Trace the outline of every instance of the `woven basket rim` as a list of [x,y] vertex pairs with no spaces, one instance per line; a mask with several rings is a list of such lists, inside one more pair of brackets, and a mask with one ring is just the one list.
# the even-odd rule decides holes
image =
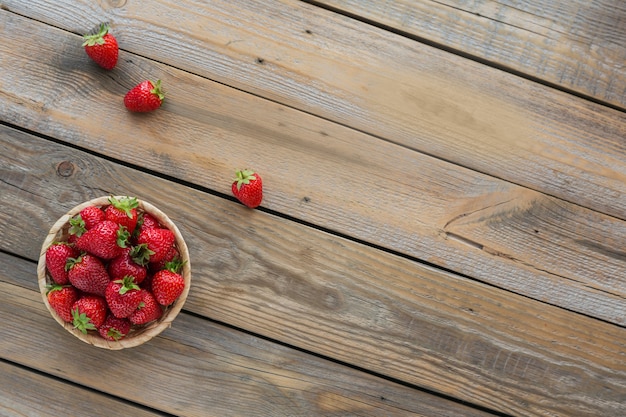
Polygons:
[[[188,249],[183,237],[175,223],[162,211],[148,201],[137,198],[138,208],[152,215],[165,227],[171,230],[175,236],[175,244],[184,263],[182,272],[185,282],[185,286],[182,293],[174,303],[166,308],[160,319],[148,324],[135,333],[129,333],[124,339],[117,341],[108,341],[96,333],[85,334],[78,330],[70,323],[65,322],[50,305],[47,298],[47,285],[53,282],[47,271],[45,257],[48,247],[59,239],[59,235],[69,224],[69,220],[86,207],[94,205],[100,207],[110,205],[109,199],[111,196],[103,196],[81,203],[70,210],[56,221],[49,231],[42,245],[37,268],[38,282],[41,294],[46,307],[56,321],[70,333],[84,342],[103,349],[116,350],[138,346],[152,339],[170,326],[184,305],[189,292],[191,281],[191,268]],[[112,196],[117,199],[128,196]]]

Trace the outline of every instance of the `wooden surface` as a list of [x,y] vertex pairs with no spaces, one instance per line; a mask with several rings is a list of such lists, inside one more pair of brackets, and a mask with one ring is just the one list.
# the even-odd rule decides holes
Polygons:
[[[1,263],[1,415],[36,414],[55,392],[87,395],[100,413],[117,403],[134,415],[469,415],[590,416],[626,414],[626,118],[616,97],[626,83],[619,50],[612,47],[622,34],[626,10],[615,8],[611,20],[597,18],[607,6],[565,6],[539,1],[514,6],[484,1],[471,7],[434,2],[269,1],[157,2],[159,14],[135,1],[65,2],[2,0],[0,13]],[[70,208],[88,199],[109,194],[131,194],[156,204],[176,222],[189,246],[193,269],[192,287],[183,312],[163,335],[141,347],[119,352],[104,352],[68,336],[47,313],[36,288],[35,262],[50,225]],[[80,47],[80,35],[105,20],[110,22],[122,49],[117,69],[108,72],[94,67]],[[168,99],[155,114],[130,115],[120,103],[125,91],[144,78],[162,79]],[[262,208],[249,211],[229,195],[234,169],[250,165],[263,174],[266,191]],[[544,27],[547,38],[555,27],[545,24],[557,11],[563,16],[559,48],[527,34],[526,28]],[[521,58],[507,60],[516,46],[502,39],[516,39],[543,56],[543,68]],[[52,391],[33,401],[21,401],[15,387],[38,387],[49,384]],[[582,38],[616,64],[574,54]],[[50,415],[82,414],[85,404],[50,407]],[[448,29],[419,17],[426,13],[455,21]],[[568,76],[573,60],[596,75]],[[101,366],[131,359],[126,368]],[[457,17],[478,12],[472,22]],[[566,24],[585,17],[587,25]],[[496,17],[504,26],[486,24]]]
[[570,91],[621,109],[626,109],[626,65],[626,50],[622,47],[626,40],[626,3],[619,0],[596,1],[576,0],[563,1],[545,0],[521,1],[498,0],[458,1],[448,0],[318,0],[313,2],[405,34],[526,77]]

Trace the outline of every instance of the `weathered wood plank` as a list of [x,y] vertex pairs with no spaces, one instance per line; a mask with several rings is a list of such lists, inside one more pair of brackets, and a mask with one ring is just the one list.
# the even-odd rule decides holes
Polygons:
[[[35,265],[0,252],[0,318],[3,324],[0,329],[1,357],[103,392],[178,416],[488,416],[487,413],[379,378],[182,313],[166,333],[139,347],[120,351],[109,351],[89,346],[70,335],[52,319],[41,301],[34,277],[36,276]],[[40,401],[55,393],[52,390],[42,394],[35,385],[39,377],[26,376],[14,382],[21,383],[19,396],[26,397],[24,406],[35,407]],[[124,413],[124,409],[101,409],[102,415],[144,415],[139,413]],[[52,412],[60,403],[59,398],[67,402],[69,389],[61,389],[67,396],[58,398],[50,405]],[[70,416],[73,405],[69,404],[64,409]],[[77,413],[72,415],[101,415],[94,413]],[[96,409],[103,401],[91,405]],[[87,401],[80,406],[90,407]],[[36,415],[53,415],[47,412]]]
[[[0,100],[0,117],[9,122],[77,145],[229,195],[233,172],[238,167],[251,165],[264,174],[267,184],[264,206],[294,217],[450,269],[530,297],[617,323],[626,323],[626,265],[623,249],[626,245],[626,222],[436,159],[181,71],[123,53],[124,64],[115,72],[95,71],[81,49],[75,47],[77,36],[2,11],[7,42],[0,44],[0,64],[4,86]],[[124,92],[147,73],[163,79],[171,98],[158,112],[144,117],[127,112],[120,103]],[[45,37],[60,50],[41,50],[39,39]],[[85,118],[86,109],[99,107]]]
[[578,93],[626,109],[626,50],[622,47],[626,42],[626,3],[619,1],[599,1],[575,0],[565,1],[539,0],[525,1],[495,0],[463,1],[453,0],[317,0],[313,2],[381,24],[454,50],[462,52]]
[[[626,114],[546,87],[295,0],[239,1],[221,0],[198,6],[197,2],[160,0],[149,9],[140,2],[111,2],[34,0],[27,3],[17,0],[3,0],[8,9],[77,33],[89,31],[102,20],[110,20],[124,49],[323,117],[402,145],[620,218],[626,220]],[[130,63],[125,63],[113,76],[124,85]],[[613,79],[617,89],[624,91],[626,81],[623,76]],[[77,43],[67,38],[62,48],[71,50]],[[65,58],[60,68],[73,68]],[[266,117],[252,112],[249,119]]]
[[[26,258],[37,259],[44,232],[66,209],[95,195],[115,193],[135,195],[155,201],[178,224],[190,248],[193,267],[193,284],[186,306],[188,310],[289,344],[461,399],[515,415],[620,415],[626,405],[626,328],[615,326],[422,266],[414,262],[257,211],[250,211],[238,204],[107,162],[79,151],[3,128],[2,139],[3,170],[0,197],[3,218],[13,215],[13,222],[1,223],[0,246]],[[18,225],[25,222],[37,227],[23,231]],[[56,175],[61,165],[66,176]]]
[[73,416],[108,417],[112,415],[146,417],[164,416],[163,414],[138,407],[72,384],[67,383],[0,361],[0,415],[5,417],[30,416],[64,417]]

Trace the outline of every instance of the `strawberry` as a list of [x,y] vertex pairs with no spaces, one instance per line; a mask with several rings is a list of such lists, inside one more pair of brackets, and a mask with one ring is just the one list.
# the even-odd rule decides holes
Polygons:
[[143,212],[140,220],[141,224],[140,223],[140,228],[161,228],[161,226],[159,222],[154,216],[149,213]]
[[139,287],[134,281],[133,276],[125,276],[124,278],[111,281],[108,283],[105,293],[105,298],[112,314],[118,318],[125,318],[127,317],[136,310],[142,300],[142,295]]
[[120,255],[122,251],[121,249],[125,247],[129,239],[129,235],[125,227],[109,220],[104,220],[97,224],[91,229],[85,232],[76,242],[76,247],[80,250],[88,252],[102,259],[107,260],[112,259]]
[[162,228],[150,228],[142,230],[137,239],[139,244],[145,244],[149,250],[153,252],[149,260],[151,262],[158,262],[165,258],[173,245],[175,241],[175,236],[173,232],[168,229]]
[[166,266],[167,269],[162,270],[153,275],[151,286],[152,286],[152,292],[158,303],[164,306],[172,304],[182,293],[185,286],[184,277],[177,272],[183,264],[180,260],[173,262],[169,262]]
[[107,314],[107,307],[105,299],[101,297],[93,295],[84,295],[75,302],[71,308],[74,327],[86,334],[88,330],[97,330],[105,321]]
[[136,112],[149,112],[157,109],[161,106],[164,99],[164,94],[161,88],[161,79],[154,83],[148,80],[140,83],[127,92],[124,98],[124,104],[129,111]]
[[98,223],[106,219],[104,213],[99,207],[93,206],[88,206],[80,211],[77,215],[73,217],[69,220],[70,226],[69,232],[71,236],[79,237]]
[[82,209],[79,213],[79,215],[84,222],[86,230],[88,230],[92,228],[98,223],[105,220],[105,215],[101,208],[94,206],[89,206]]
[[110,28],[107,24],[101,24],[99,32],[95,34],[85,35],[83,44],[85,51],[90,58],[103,68],[110,70],[116,66],[118,60],[119,50],[118,43],[115,37],[109,32]]
[[114,222],[125,227],[128,231],[128,233],[132,235],[137,224],[138,218],[137,208],[138,206],[138,202],[136,198],[124,197],[117,199],[114,196],[109,198],[110,205],[106,207],[104,212],[106,219]]
[[51,285],[48,290],[47,297],[48,303],[65,322],[72,322],[73,320],[71,309],[74,303],[78,298],[78,293],[76,289],[69,285]]
[[98,329],[101,336],[105,339],[111,341],[118,341],[123,339],[127,335],[131,328],[131,324],[129,320],[125,318],[118,318],[112,315],[108,315],[103,324]]
[[60,243],[53,243],[46,251],[46,266],[51,277],[56,284],[64,285],[68,283],[67,263],[70,258],[74,258],[78,256],[78,251],[68,244],[59,242]]
[[148,261],[150,253],[145,245],[137,245],[139,246],[123,248],[121,255],[113,259],[108,263],[107,270],[110,276],[113,277],[133,276],[136,284],[141,283],[145,278],[147,274],[147,267],[143,265]]
[[84,292],[97,295],[104,296],[106,288],[110,280],[108,273],[99,258],[89,254],[83,254],[81,257],[69,259],[69,264],[68,278],[71,284],[78,289]]
[[168,252],[163,259],[157,262],[150,262],[148,265],[149,270],[152,272],[157,272],[166,268],[166,264],[175,260],[181,256],[178,250],[175,246],[171,246]]
[[250,208],[257,208],[261,203],[263,195],[262,186],[262,180],[258,173],[251,170],[240,170],[236,172],[236,177],[231,187],[233,195],[243,204]]
[[142,300],[139,306],[129,317],[130,322],[136,325],[145,324],[160,318],[162,314],[162,310],[161,307],[152,294],[148,290],[142,289],[141,292],[142,296]]

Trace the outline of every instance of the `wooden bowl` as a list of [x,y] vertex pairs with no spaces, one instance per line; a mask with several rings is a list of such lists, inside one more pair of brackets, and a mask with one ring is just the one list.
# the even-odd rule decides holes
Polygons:
[[[74,328],[73,324],[65,322],[48,303],[47,296],[48,285],[54,282],[47,272],[45,255],[48,248],[53,242],[67,241],[69,234],[69,220],[76,215],[84,208],[91,205],[102,207],[110,205],[108,196],[94,199],[76,206],[58,220],[52,227],[43,243],[37,268],[39,288],[45,304],[54,319],[70,333],[86,343],[105,349],[116,350],[138,346],[148,341],[169,327],[184,305],[189,291],[191,278],[191,271],[188,248],[177,226],[160,210],[150,203],[138,199],[139,204],[137,210],[148,213],[158,219],[162,226],[172,231],[176,238],[175,244],[184,263],[182,272],[185,282],[185,286],[183,292],[175,302],[164,309],[162,318],[142,326],[133,326],[128,334],[122,339],[118,341],[109,341],[103,338],[96,332],[91,331],[85,334]],[[115,198],[122,198],[122,195]]]

